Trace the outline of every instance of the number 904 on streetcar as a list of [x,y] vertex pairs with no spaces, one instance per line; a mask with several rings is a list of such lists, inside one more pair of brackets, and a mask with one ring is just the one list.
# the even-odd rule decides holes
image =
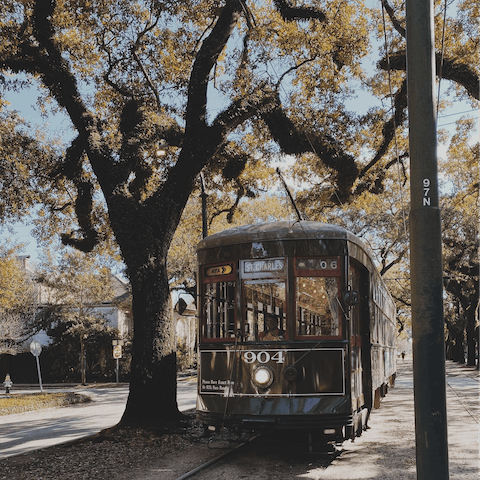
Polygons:
[[365,429],[372,408],[377,407],[395,378],[395,305],[383,283],[367,250],[359,238],[341,227],[322,223],[301,221],[258,224],[234,228],[207,237],[197,246],[198,264],[199,368],[198,383],[197,420],[211,430],[221,426],[251,430],[274,429],[302,429],[314,431],[338,441],[358,435]]

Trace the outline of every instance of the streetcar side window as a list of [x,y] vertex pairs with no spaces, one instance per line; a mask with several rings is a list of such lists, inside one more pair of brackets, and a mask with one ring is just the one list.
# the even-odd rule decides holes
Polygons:
[[226,281],[224,282],[217,282],[204,284],[203,309],[204,329],[203,334],[204,338],[213,339],[222,339],[235,338],[235,281]]
[[280,341],[286,339],[286,289],[284,281],[272,280],[252,280],[244,282],[243,289],[245,310],[244,315],[244,336],[246,341]]
[[296,333],[297,337],[337,337],[341,335],[340,322],[340,305],[338,300],[339,288],[339,277],[319,277],[296,277]]

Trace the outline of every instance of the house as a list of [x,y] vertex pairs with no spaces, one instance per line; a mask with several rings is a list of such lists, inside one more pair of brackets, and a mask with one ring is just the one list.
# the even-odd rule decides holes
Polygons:
[[177,362],[181,368],[188,368],[192,366],[196,363],[197,330],[196,323],[197,308],[195,304],[195,300],[190,294],[181,294],[174,305],[172,316],[175,322],[176,328],[177,354]]
[[[197,343],[195,298],[190,295],[181,294],[177,296],[172,296],[172,315],[176,325],[177,349],[177,358],[180,369],[190,368],[196,364],[196,349]],[[114,299],[88,305],[89,313],[100,314],[108,323],[112,327],[118,329],[118,339],[125,339],[133,334],[133,318],[131,310],[131,294],[127,281],[112,274],[110,280],[114,295]],[[29,380],[27,373],[32,376],[37,370],[32,370],[33,360],[30,353],[30,344],[34,339],[44,346],[49,345],[53,340],[43,331],[24,340],[20,346],[9,352],[0,350],[0,373],[15,373],[15,382]],[[61,303],[58,293],[52,288],[38,280],[35,270],[30,263],[30,257],[26,255],[16,257],[26,274],[30,277],[35,288],[36,306],[38,313]],[[41,361],[45,366],[45,372],[49,371],[48,365],[52,365],[56,358],[52,352],[46,349]],[[100,360],[94,362],[104,367],[106,359],[111,357],[111,350],[104,353],[97,352]],[[130,361],[125,360],[122,364],[125,368]]]
[[[53,342],[46,332],[41,331],[33,336],[26,338],[26,335],[12,337],[9,348],[3,348],[0,343],[0,376],[10,374],[14,383],[34,383],[37,372],[36,366],[30,351],[30,345],[33,340],[37,340],[44,347]],[[92,304],[85,303],[88,315],[95,314],[101,315],[111,327],[118,329],[118,338],[125,338],[133,332],[130,295],[127,282],[111,273],[110,280],[112,289],[114,293],[114,298]],[[39,314],[43,311],[61,304],[60,293],[38,279],[35,270],[30,263],[30,256],[17,256],[17,260],[34,287],[34,291],[32,307],[32,317]],[[47,349],[42,353],[40,361],[42,365],[42,376],[51,381],[64,381],[75,378],[76,365],[75,354],[70,355],[68,362],[64,357],[58,355],[59,344],[57,343],[54,350]],[[88,369],[90,378],[101,379],[110,379],[113,359],[112,350],[112,345],[107,343],[86,354],[90,362]],[[127,366],[128,362],[122,362]]]
[[[123,338],[133,333],[133,323],[130,305],[130,295],[127,282],[115,275],[111,274],[110,279],[111,284],[114,294],[113,300],[104,301],[100,303],[92,304],[90,310],[92,313],[101,315],[108,323],[112,327],[118,329],[119,337]],[[27,275],[31,278],[36,290],[35,294],[38,310],[40,311],[48,307],[59,303],[55,289],[47,286],[36,278],[36,273],[29,260],[31,256],[25,255],[21,255],[16,258]],[[38,333],[34,338],[43,345],[48,345],[50,342],[48,336],[43,332]],[[27,348],[32,339],[28,339],[25,343],[25,350]]]

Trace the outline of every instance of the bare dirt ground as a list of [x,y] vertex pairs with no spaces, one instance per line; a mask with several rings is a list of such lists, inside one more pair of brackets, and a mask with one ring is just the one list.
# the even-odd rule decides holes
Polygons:
[[[275,445],[263,440],[263,444],[253,442],[218,464],[200,473],[195,479],[221,480],[246,479],[307,479],[350,480],[365,479],[388,480],[416,480],[415,461],[414,414],[411,363],[400,364],[397,386],[389,391],[380,408],[372,413],[368,430],[354,442],[346,441],[339,449],[339,455],[309,454],[307,449],[298,449],[294,442],[287,446]],[[225,434],[209,439],[204,436],[203,428],[195,423],[193,413],[187,413],[188,420],[180,427],[160,431],[129,428],[114,431],[109,435],[103,435],[22,455],[7,458],[0,461],[0,479],[19,480],[175,480],[186,472],[217,456],[231,446]],[[479,433],[478,391],[478,371],[466,372],[451,364],[447,384],[450,480],[478,480]],[[467,396],[460,398],[455,387],[455,374],[461,382],[465,374],[477,379]]]
[[[99,435],[90,439],[74,442],[4,459],[0,463],[0,479],[19,480],[112,480],[173,480],[249,438],[247,434],[241,440],[226,433],[208,438],[204,436],[203,428],[197,425],[192,413],[182,429],[169,432],[151,431],[128,428],[116,431],[110,435]],[[308,453],[308,448],[295,445],[280,446],[269,444],[278,440],[267,437],[267,443],[252,443],[243,448],[239,448],[233,456],[199,474],[197,478],[223,479],[267,479],[318,478],[306,476],[311,469],[322,471],[335,457],[329,455]]]
[[[178,471],[178,476],[187,471],[190,463],[195,466],[203,462],[204,452],[208,454],[207,441],[203,436],[203,429],[195,424],[193,414],[189,414],[189,420],[181,427],[166,431],[147,430],[132,428],[119,429],[109,434],[102,434],[86,439],[52,447],[21,455],[6,458],[0,462],[0,478],[12,480],[70,480],[109,480],[113,478],[120,480],[144,478],[144,472]],[[161,474],[155,478],[164,478]],[[173,468],[168,467],[171,463]]]

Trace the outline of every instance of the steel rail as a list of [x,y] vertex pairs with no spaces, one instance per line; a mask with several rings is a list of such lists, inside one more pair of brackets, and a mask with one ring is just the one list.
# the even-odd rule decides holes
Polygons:
[[199,466],[177,478],[174,480],[183,480],[191,477],[195,475],[201,471],[207,468],[216,463],[222,459],[233,453],[240,448],[246,445],[258,437],[260,435],[256,435],[248,440],[237,445],[229,450]]

